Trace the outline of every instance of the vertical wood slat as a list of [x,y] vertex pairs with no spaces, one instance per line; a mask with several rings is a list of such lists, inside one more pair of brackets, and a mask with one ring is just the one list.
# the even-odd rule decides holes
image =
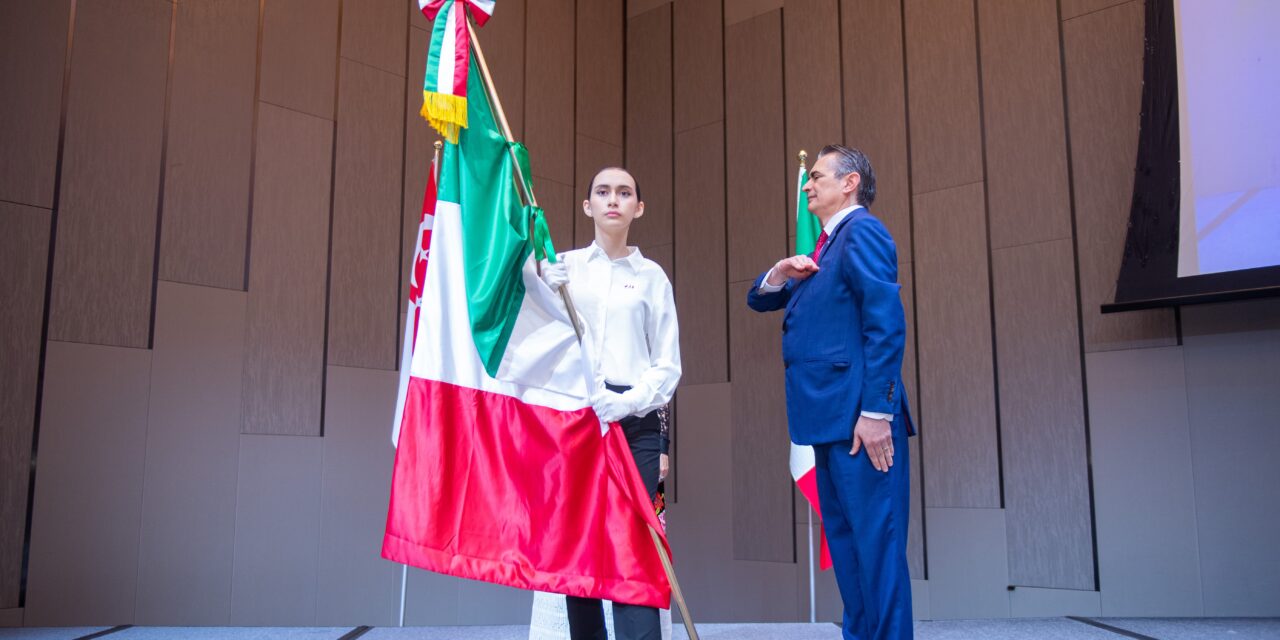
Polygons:
[[1171,345],[1176,343],[1172,310],[1164,309],[1102,315],[1099,306],[1113,300],[1131,201],[1142,83],[1144,10],[1142,2],[1130,2],[1063,22],[1063,36],[1075,206],[1080,295],[1086,351]]
[[575,59],[576,133],[619,147],[623,146],[624,38],[623,0],[593,0],[589,2],[579,2],[576,6],[576,48]]
[[843,0],[840,9],[843,70],[844,139],[846,144],[860,149],[870,158],[877,177],[877,196],[870,210],[886,225],[896,243],[899,263],[912,261],[911,212],[911,188],[908,161],[906,89],[901,0]]
[[0,155],[0,200],[48,208],[53,206],[58,139],[71,0],[37,2],[6,2],[0,5],[0,85],[6,88],[0,95],[0,148],[6,151]]
[[752,279],[788,253],[786,245],[786,182],[794,178],[787,169],[794,166],[786,157],[783,123],[783,75],[781,55],[781,12],[772,12],[726,28],[726,158],[733,160],[727,163],[727,236],[732,239],[728,253],[728,281],[735,282]]
[[49,332],[49,339],[143,348],[148,347],[154,267],[155,240],[169,35],[173,5],[157,0],[106,0],[79,5],[68,99]]
[[675,259],[676,302],[682,318],[681,345],[684,369],[682,383],[686,385],[728,381],[727,294],[725,204],[724,53],[722,3],[718,0],[681,0],[673,4],[671,21],[673,129],[675,133],[673,147],[673,227]]
[[977,0],[982,67],[983,101],[991,243],[993,249],[1071,237],[1070,196],[1068,189],[1066,143],[1056,0],[1005,2],[996,0]]
[[575,6],[573,0],[539,0],[537,10],[526,13],[525,50],[524,139],[529,150],[536,191],[546,216],[557,251],[572,248],[574,243],[573,227],[581,211],[575,204],[581,201],[575,190],[575,102]]
[[[575,106],[574,190],[576,194],[585,194],[595,173],[604,166],[623,164],[623,100],[625,67],[623,46],[624,30],[622,0],[598,0],[576,4],[576,22],[575,79],[574,84]],[[590,243],[595,234],[591,219],[577,214],[574,218],[574,246],[580,247]]]
[[401,177],[401,149],[404,134],[401,121],[404,102],[403,78],[378,69],[344,59],[341,64],[335,161],[332,256],[330,263],[328,354],[329,365],[395,370],[398,347],[398,302],[403,292],[397,290],[399,265]]
[[398,76],[404,76],[406,72],[406,52],[407,42],[404,36],[408,16],[403,12],[404,4],[401,0],[361,0],[343,3],[340,50],[342,57],[368,65]]
[[325,290],[329,238],[332,123],[323,119],[260,102],[248,305],[242,433],[319,436],[324,356]]
[[[784,154],[786,165],[790,168],[786,182],[788,239],[795,236],[796,156],[801,149],[808,151],[810,168],[824,145],[844,142],[841,101],[841,50],[839,8],[836,0],[788,0],[783,11],[783,41],[786,144]],[[787,254],[791,255],[794,242],[789,240]]]
[[676,132],[685,131],[724,119],[724,95],[723,72],[724,61],[722,0],[680,0],[674,3],[672,19],[673,95],[673,125]]
[[642,218],[632,226],[629,242],[643,249],[673,242],[673,171],[671,5],[665,4],[657,8],[629,19],[627,29],[627,95],[631,97],[626,110],[626,128],[625,164],[639,182],[645,204],[645,212]]
[[[675,297],[681,320],[682,385],[729,381],[726,293],[725,162],[725,136],[723,123],[716,123],[675,134],[675,199]],[[729,299],[729,306],[743,302]]]
[[340,0],[272,0],[266,3],[263,18],[259,96],[262,102],[333,120],[336,86],[336,70],[338,47]]
[[[505,0],[496,6],[494,14],[482,29],[478,30],[477,35],[483,47],[496,88],[515,139],[523,141],[524,128],[524,105],[526,57],[526,31],[525,0]],[[541,60],[541,42],[536,42],[535,60]],[[541,2],[535,9],[541,8]]]
[[1006,523],[1008,530],[1009,584],[1063,589],[1094,590],[1092,523],[1080,345],[1075,300],[1074,258],[1070,239],[993,250],[994,311],[999,347],[998,354]]
[[51,213],[45,209],[0,202],[0,225],[5,231],[0,237],[0,283],[0,355],[0,468],[0,546],[0,609],[19,607],[31,456],[40,363],[40,352]]
[[730,377],[732,382],[731,439],[733,494],[733,555],[734,559],[794,562],[793,490],[788,470],[788,454],[783,375],[781,364],[781,313],[759,314],[745,307],[745,293],[755,276],[785,254],[787,162],[784,155],[782,41],[781,11],[774,11],[727,27],[725,40],[726,82],[726,156],[736,160],[727,166],[729,251],[728,294]]
[[[242,292],[160,281],[157,288],[156,328],[147,398],[146,454],[142,478],[142,513],[138,545],[137,600],[131,622],[138,625],[167,626],[190,625],[225,626],[231,623],[231,594],[241,403],[247,294]],[[193,557],[192,548],[199,549],[198,559]]]
[[910,120],[911,163],[913,196],[978,181],[983,178],[983,167],[975,20],[973,4],[952,0],[904,0],[908,94],[908,116]]
[[46,351],[39,442],[39,476],[34,492],[24,624],[41,627],[99,625],[105,620],[132,622],[135,610],[150,372],[151,350],[49,341]]
[[231,596],[231,626],[312,626],[316,624],[320,543],[322,516],[321,490],[325,439],[251,435],[240,435]]
[[159,279],[237,290],[243,288],[247,239],[258,20],[258,3],[251,0],[222,0],[218,2],[178,3],[165,181],[164,222],[161,229]]
[[926,507],[1000,508],[992,329],[982,184],[975,184],[915,196],[914,207],[916,245],[915,280],[920,382],[916,413],[924,439]]

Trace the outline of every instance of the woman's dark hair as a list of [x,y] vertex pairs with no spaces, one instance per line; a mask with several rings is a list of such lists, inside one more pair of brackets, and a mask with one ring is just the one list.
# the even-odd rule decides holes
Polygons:
[[638,202],[643,202],[641,191],[638,179],[629,170],[624,167],[618,166],[607,166],[602,168],[594,175],[586,193],[586,199],[589,200],[594,189],[596,178],[604,171],[613,169],[625,172],[630,176],[635,184],[635,191]]

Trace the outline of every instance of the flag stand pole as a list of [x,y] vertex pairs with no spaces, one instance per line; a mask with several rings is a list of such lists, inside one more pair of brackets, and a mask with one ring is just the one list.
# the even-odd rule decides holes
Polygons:
[[[481,47],[475,34],[475,25],[468,15],[467,29],[470,42],[475,51],[478,64],[491,105],[496,114],[504,136],[509,143],[515,141],[499,99]],[[679,586],[670,558],[658,532],[650,524],[648,528],[662,563],[664,570],[672,588],[672,595],[680,611],[683,623],[690,640],[700,640]],[[537,203],[527,176],[525,176],[513,149],[508,146],[521,190],[528,204],[536,207]],[[583,335],[572,300],[566,287],[561,287],[559,291],[567,309],[570,319],[580,342]]]

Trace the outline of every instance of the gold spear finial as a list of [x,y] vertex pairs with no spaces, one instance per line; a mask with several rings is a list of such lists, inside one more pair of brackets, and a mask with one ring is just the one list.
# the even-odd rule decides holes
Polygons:
[[440,140],[436,140],[434,143],[434,147],[437,151],[441,150],[443,146],[443,142]]
[[802,167],[806,164],[807,160],[807,153],[805,150],[801,150],[798,154],[799,163]]

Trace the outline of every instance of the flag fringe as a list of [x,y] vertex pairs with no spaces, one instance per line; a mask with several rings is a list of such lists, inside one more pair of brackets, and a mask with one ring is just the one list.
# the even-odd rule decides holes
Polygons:
[[459,130],[468,126],[467,110],[467,101],[466,97],[423,90],[424,99],[420,115],[449,142],[456,144],[458,140]]

